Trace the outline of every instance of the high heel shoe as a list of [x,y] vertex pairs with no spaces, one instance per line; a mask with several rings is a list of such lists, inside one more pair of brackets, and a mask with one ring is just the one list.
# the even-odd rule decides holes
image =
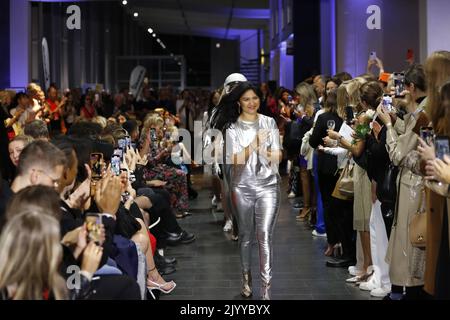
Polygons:
[[245,298],[250,298],[248,297],[252,296],[252,280],[251,273],[249,272],[243,272],[242,285],[241,295]]
[[[176,283],[174,281],[166,282],[163,284],[159,284],[149,279],[147,279],[147,288],[150,290],[158,290],[166,294],[168,294],[172,292],[175,288],[176,287]],[[173,284],[173,286],[168,289],[164,289],[163,287],[168,285],[169,284]]]
[[311,209],[310,208],[306,208],[304,207],[301,211],[301,213],[300,214],[296,216],[296,220],[300,221],[304,221],[308,219],[311,213]]
[[261,300],[271,300],[270,290],[271,286],[272,285],[263,283],[261,289]]

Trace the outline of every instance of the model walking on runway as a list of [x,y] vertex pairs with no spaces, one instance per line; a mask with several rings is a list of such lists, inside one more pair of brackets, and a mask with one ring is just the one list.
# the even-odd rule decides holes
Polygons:
[[226,162],[232,164],[230,179],[230,188],[233,204],[239,227],[239,242],[243,279],[241,295],[248,298],[252,295],[251,264],[251,246],[255,231],[259,247],[260,265],[260,273],[262,282],[261,297],[264,301],[270,299],[270,291],[272,275],[272,264],[273,258],[272,237],[278,214],[280,195],[280,177],[278,173],[278,167],[282,154],[278,130],[275,120],[269,117],[259,114],[260,98],[257,93],[257,89],[248,82],[242,82],[231,93],[222,99],[214,116],[211,121],[212,127],[221,131],[225,137],[226,151]]

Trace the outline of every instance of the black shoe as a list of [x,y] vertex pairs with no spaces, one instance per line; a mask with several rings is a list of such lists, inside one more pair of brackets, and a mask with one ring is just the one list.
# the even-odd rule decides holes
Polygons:
[[175,258],[171,258],[165,257],[160,255],[158,251],[156,251],[156,252],[154,255],[154,260],[156,265],[158,266],[162,266],[173,265],[177,262]]
[[183,230],[183,231],[177,234],[178,233],[168,233],[168,237],[166,239],[167,244],[173,246],[175,246],[181,243],[186,244],[193,242],[195,239],[195,235],[194,235]]
[[326,265],[327,267],[344,268],[351,266],[355,264],[355,262],[353,259],[343,258],[332,258],[326,262]]
[[196,239],[196,236],[194,234],[190,233],[187,232],[183,230],[181,234],[181,243],[186,244],[188,244],[192,242]]
[[168,275],[173,273],[177,271],[176,270],[175,267],[170,265],[166,265],[166,266],[158,268],[157,269],[161,276],[162,275]]

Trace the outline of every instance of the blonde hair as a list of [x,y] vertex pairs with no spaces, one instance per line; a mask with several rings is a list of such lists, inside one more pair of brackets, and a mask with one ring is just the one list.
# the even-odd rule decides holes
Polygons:
[[33,137],[26,135],[17,135],[19,136],[15,136],[10,142],[10,143],[18,141],[23,142],[24,146],[25,147],[32,142],[34,141]]
[[428,94],[427,92],[428,100],[426,110],[432,122],[436,133],[450,135],[450,128],[447,127],[445,118],[450,116],[446,113],[446,108],[442,106],[442,103],[440,95],[440,90],[444,83],[450,79],[450,51],[438,51],[431,54],[431,56],[426,60],[425,67],[427,82]]
[[30,208],[14,215],[7,223],[0,238],[0,289],[5,289],[9,286],[15,286],[15,291],[12,298],[16,300],[43,300],[43,294],[47,289],[58,300],[68,297],[64,279],[59,273],[59,269],[62,259],[62,248],[60,242],[60,227],[56,219],[44,213],[42,209]]
[[96,116],[91,119],[91,122],[99,124],[102,128],[103,129],[107,126],[108,122],[107,124],[107,119],[105,117],[101,116]]
[[317,100],[317,99],[313,86],[306,83],[307,82],[302,82],[296,86],[295,91],[299,96],[301,96],[304,105],[307,106],[311,106],[318,101]]

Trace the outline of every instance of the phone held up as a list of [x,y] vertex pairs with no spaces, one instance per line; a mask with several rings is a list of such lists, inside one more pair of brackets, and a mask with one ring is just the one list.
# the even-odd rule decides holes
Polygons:
[[371,52],[369,56],[369,60],[373,61],[377,59],[376,52]]
[[101,153],[91,153],[90,156],[90,166],[93,180],[100,180],[102,176],[103,163],[103,154]]
[[96,213],[87,213],[85,219],[86,227],[87,231],[88,241],[94,241],[95,244],[100,245],[102,244],[101,238],[101,234],[102,216]]
[[392,104],[393,101],[391,96],[387,94],[385,94],[383,95],[382,106],[389,112],[393,112],[394,110],[394,108]]
[[420,138],[426,142],[428,146],[430,146],[434,145],[435,141],[435,137],[433,128],[431,127],[421,127],[420,130]]
[[398,98],[403,97],[402,94],[402,93],[405,89],[405,77],[404,73],[400,73],[396,72],[393,75],[394,84],[395,90],[395,97]]
[[436,157],[441,160],[443,160],[445,155],[449,156],[450,154],[450,139],[446,136],[436,136],[435,139],[435,145]]

